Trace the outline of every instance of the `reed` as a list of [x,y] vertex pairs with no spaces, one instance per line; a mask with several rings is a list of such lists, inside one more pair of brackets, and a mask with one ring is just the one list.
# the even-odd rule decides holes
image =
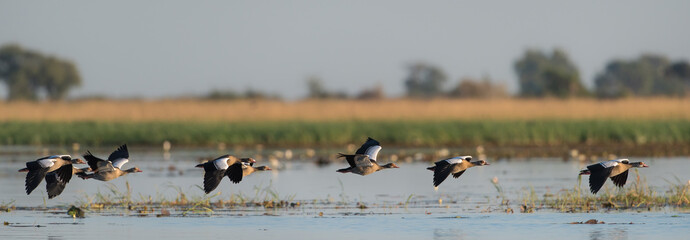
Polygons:
[[423,147],[456,146],[530,146],[543,147],[574,146],[596,147],[617,146],[632,146],[637,147],[652,146],[684,153],[690,153],[690,121],[684,120],[489,120],[482,121],[447,120],[430,121],[345,121],[323,122],[292,121],[284,122],[235,122],[231,123],[163,122],[0,122],[0,144],[11,145],[56,145],[66,147],[76,143],[86,146],[104,146],[125,143],[132,145],[159,146],[166,141],[178,146],[216,146],[220,143],[239,146],[251,146],[260,145],[279,147],[297,147],[344,146],[348,144],[360,142],[368,136],[373,137],[389,146]]
[[288,102],[243,100],[236,101],[168,100],[150,100],[71,101],[61,102],[0,102],[0,121],[74,121],[141,122],[182,121],[205,122],[290,121],[340,121],[344,120],[373,121],[410,120],[489,120],[583,119],[665,119],[690,119],[690,100],[682,98],[630,98],[615,100],[578,99],[563,100],[559,99],[504,99],[480,100],[464,99],[460,100],[448,99],[419,100],[403,99],[390,99],[371,101],[345,100],[312,100]]

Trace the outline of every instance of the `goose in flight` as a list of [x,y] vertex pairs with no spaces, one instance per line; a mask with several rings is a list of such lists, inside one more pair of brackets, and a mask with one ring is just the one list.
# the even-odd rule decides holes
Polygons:
[[251,158],[246,158],[238,159],[237,157],[229,155],[223,155],[213,160],[200,164],[196,165],[197,168],[204,168],[204,190],[206,194],[207,194],[214,190],[219,184],[223,178],[228,174],[227,171],[229,167],[237,163],[246,163],[250,165],[250,166],[257,161]]
[[349,167],[337,170],[337,172],[344,173],[348,173],[348,172],[364,176],[384,169],[393,168],[400,168],[392,162],[382,166],[378,164],[376,160],[378,153],[381,149],[379,142],[369,137],[365,143],[356,151],[356,153],[351,155],[339,153],[339,158],[342,157],[346,158],[347,161],[350,166]]
[[438,187],[448,176],[452,174],[454,178],[460,177],[467,169],[473,167],[478,166],[491,165],[483,160],[471,162],[473,156],[460,156],[451,158],[435,162],[436,165],[426,168],[434,172],[433,183],[434,187]]
[[136,167],[125,170],[122,170],[122,166],[129,161],[129,155],[127,145],[125,144],[119,147],[113,152],[109,156],[106,161],[95,156],[88,150],[84,156],[87,161],[88,165],[92,169],[93,173],[88,174],[83,172],[76,175],[83,179],[89,179],[91,178],[102,181],[109,181],[130,173],[141,172],[143,171]]
[[611,178],[614,184],[619,187],[623,187],[627,180],[629,169],[635,167],[650,167],[643,162],[631,162],[627,159],[618,159],[602,162],[587,166],[587,169],[581,170],[579,175],[590,175],[589,180],[590,191],[595,194],[599,191],[604,184],[607,178]]
[[73,158],[69,155],[52,155],[32,161],[26,163],[26,168],[20,169],[19,172],[27,172],[25,183],[25,189],[28,196],[40,183],[46,176],[49,173],[56,172],[66,184],[72,178],[72,164],[85,164],[83,160],[77,158]]

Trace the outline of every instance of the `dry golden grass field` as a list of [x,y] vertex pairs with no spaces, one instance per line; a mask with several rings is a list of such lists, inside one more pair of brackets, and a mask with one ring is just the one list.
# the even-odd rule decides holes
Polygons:
[[414,100],[396,99],[369,101],[345,100],[318,101],[314,100],[289,102],[273,101],[214,101],[192,100],[123,100],[48,102],[0,102],[0,121],[104,121],[108,122],[169,121],[239,122],[254,121],[327,121],[360,120],[479,120],[483,119],[500,120],[561,119],[594,120],[598,119],[615,120],[621,119],[642,120],[690,120],[690,99],[670,98],[646,98],[640,99],[606,100],[584,99],[559,100],[555,99],[540,100],[530,99],[462,100],[439,99],[435,100]]

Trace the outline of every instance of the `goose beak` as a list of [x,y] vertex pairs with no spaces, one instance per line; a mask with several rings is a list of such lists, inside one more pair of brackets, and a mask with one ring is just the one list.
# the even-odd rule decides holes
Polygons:
[[271,168],[267,167],[266,166],[265,170],[273,170]]
[[78,158],[74,159],[77,161],[74,161],[78,164],[85,164],[87,163],[83,160]]
[[139,169],[138,168],[136,172],[143,172],[143,171]]
[[646,167],[644,168],[648,167],[649,167],[649,166],[643,163],[642,164],[641,168],[642,167]]
[[249,162],[252,163],[256,163],[256,162],[253,158],[249,158]]

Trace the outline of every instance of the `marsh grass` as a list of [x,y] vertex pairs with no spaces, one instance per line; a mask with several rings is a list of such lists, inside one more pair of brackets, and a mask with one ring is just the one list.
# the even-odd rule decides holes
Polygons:
[[637,173],[637,169],[634,169],[636,176],[633,181],[628,183],[624,188],[617,188],[613,189],[606,187],[596,195],[590,193],[587,187],[581,188],[582,179],[578,177],[578,184],[571,189],[563,189],[553,196],[549,195],[545,195],[542,199],[535,199],[532,193],[529,197],[533,207],[539,205],[545,208],[554,209],[563,212],[585,212],[601,210],[649,210],[657,208],[671,207],[678,208],[686,208],[690,206],[690,182],[684,184],[679,180],[675,183],[669,182],[669,187],[665,191],[659,192],[651,188],[647,184],[646,179],[642,178]]
[[[253,208],[269,209],[286,208],[290,207],[293,208],[301,206],[301,202],[294,202],[295,195],[280,195],[270,182],[267,186],[258,185],[254,187],[254,192],[252,196],[242,193],[232,194],[226,199],[220,197],[221,193],[220,191],[210,194],[189,196],[182,188],[171,184],[166,187],[173,189],[176,193],[175,197],[171,199],[165,197],[160,193],[156,193],[155,196],[140,194],[137,200],[132,197],[131,190],[127,181],[125,191],[119,189],[113,184],[107,184],[108,191],[101,192],[100,190],[92,196],[86,195],[80,200],[78,205],[87,210],[92,211],[111,211],[124,210],[138,216],[145,216],[165,209],[166,213],[168,208],[174,209],[178,211],[178,216],[187,216],[210,215],[214,214],[216,209]],[[159,214],[156,216],[169,216],[169,214]]]
[[372,122],[356,121],[312,122],[303,121],[283,122],[244,122],[222,123],[172,122],[0,122],[0,143],[10,145],[45,145],[72,146],[74,142],[84,146],[97,147],[107,145],[117,145],[123,142],[136,146],[158,146],[167,141],[176,146],[216,146],[220,144],[235,146],[312,147],[342,146],[358,142],[370,135],[389,146],[410,147],[431,147],[484,146],[488,154],[500,157],[549,156],[563,156],[572,149],[579,149],[581,153],[589,155],[624,152],[629,156],[690,155],[690,121],[682,120],[483,120],[435,120],[431,121],[376,121]]

